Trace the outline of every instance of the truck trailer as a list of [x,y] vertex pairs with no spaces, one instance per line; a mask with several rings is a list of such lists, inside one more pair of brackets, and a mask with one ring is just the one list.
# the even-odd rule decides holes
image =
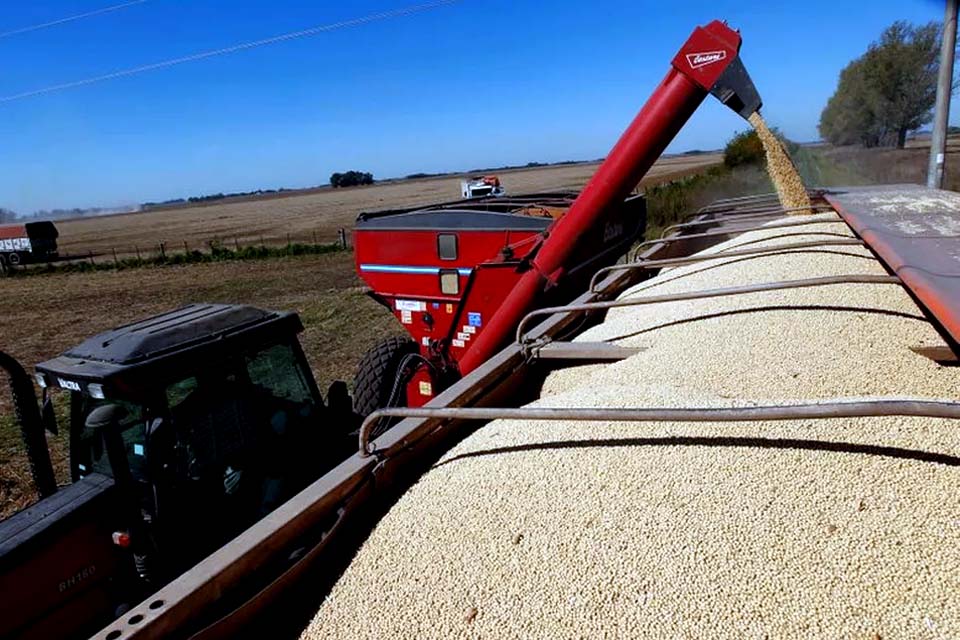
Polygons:
[[54,224],[48,220],[15,225],[0,225],[0,269],[16,265],[48,261],[57,257],[57,240],[59,233]]

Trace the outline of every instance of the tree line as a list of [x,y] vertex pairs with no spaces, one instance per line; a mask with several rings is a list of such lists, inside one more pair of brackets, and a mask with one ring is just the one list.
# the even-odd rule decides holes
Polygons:
[[841,71],[837,88],[821,114],[818,131],[825,140],[835,145],[894,146],[903,149],[908,133],[932,121],[939,65],[941,30],[937,23],[915,26],[899,20],[883,31],[878,41],[873,42],[862,56],[852,61]]

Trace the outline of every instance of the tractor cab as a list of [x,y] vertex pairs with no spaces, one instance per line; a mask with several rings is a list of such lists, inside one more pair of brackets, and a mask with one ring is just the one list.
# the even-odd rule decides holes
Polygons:
[[36,381],[46,390],[59,389],[69,392],[70,470],[74,483],[92,474],[110,476],[132,506],[131,538],[138,526],[151,543],[138,551],[162,561],[165,569],[184,569],[274,509],[348,455],[354,445],[347,416],[334,425],[296,336],[303,328],[297,314],[272,312],[247,306],[195,304],[95,336],[37,367]]
[[[0,352],[0,368],[8,370],[40,502],[0,522],[0,589],[10,600],[0,634],[44,638],[101,626],[233,538],[356,451],[355,420],[345,383],[333,383],[325,404],[296,336],[303,328],[298,315],[233,305],[195,304],[97,335],[37,366],[35,377],[45,395],[42,416],[27,375],[17,361]],[[58,489],[43,434],[43,430],[69,429],[71,483]],[[69,404],[68,425],[57,426],[52,401],[62,410]]]

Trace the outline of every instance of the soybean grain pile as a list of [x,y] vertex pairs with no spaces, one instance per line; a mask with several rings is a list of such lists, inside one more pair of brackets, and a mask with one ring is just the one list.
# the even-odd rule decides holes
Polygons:
[[[382,519],[320,608],[303,638],[596,637],[694,638],[706,637],[939,638],[960,637],[960,428],[949,420],[886,417],[756,423],[602,423],[495,421],[476,431],[444,456]],[[960,386],[960,369],[941,367],[908,347],[941,345],[941,338],[900,286],[851,284],[612,309],[605,322],[579,336],[582,341],[606,340],[646,350],[619,363],[564,369],[549,375],[537,405],[562,407],[725,406],[823,401],[834,397],[888,395],[952,398]],[[884,270],[865,248],[835,248],[720,260],[670,270],[622,294],[628,297],[839,274],[884,274]],[[745,234],[710,250],[764,246],[852,234],[833,214],[819,214],[801,236],[772,228]]]
[[749,121],[757,133],[763,145],[767,162],[767,169],[776,190],[782,207],[786,209],[794,209],[793,214],[802,214],[811,213],[811,203],[805,187],[792,161],[779,138],[768,128],[761,114],[757,111],[749,116]]

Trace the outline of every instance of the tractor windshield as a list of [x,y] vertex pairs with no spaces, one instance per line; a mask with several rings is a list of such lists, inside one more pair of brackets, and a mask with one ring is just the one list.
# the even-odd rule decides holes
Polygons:
[[[145,425],[143,408],[138,404],[120,399],[94,399],[87,395],[76,393],[80,406],[80,425],[84,425],[91,412],[100,407],[107,405],[116,405],[122,407],[123,418],[118,426],[132,475],[137,480],[146,480],[145,453],[146,442]],[[80,433],[81,445],[78,449],[79,459],[77,463],[78,475],[82,477],[92,472],[100,473],[113,477],[113,471],[104,447],[102,434],[81,427]]]
[[[193,498],[204,496],[197,508],[207,513],[229,512],[233,520],[261,517],[313,479],[319,429],[318,420],[319,408],[304,360],[295,348],[287,343],[269,346],[179,380],[165,387],[166,411],[172,426],[170,437],[178,486],[178,508],[186,508]],[[153,448],[161,445],[151,436]]]

